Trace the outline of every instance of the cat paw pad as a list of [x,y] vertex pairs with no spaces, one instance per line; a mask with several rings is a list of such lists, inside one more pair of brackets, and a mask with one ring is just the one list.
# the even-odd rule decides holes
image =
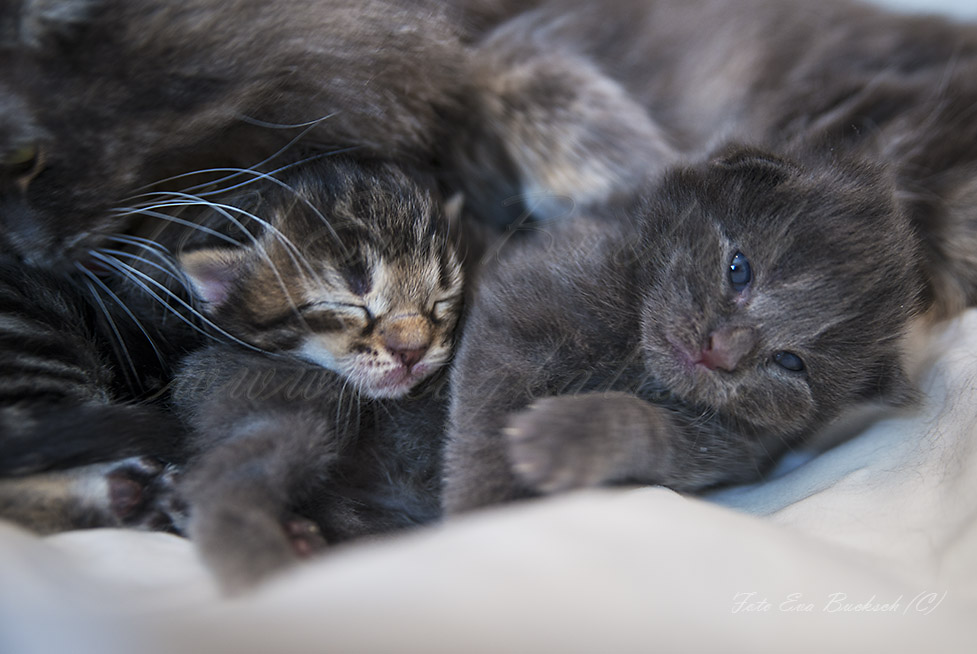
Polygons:
[[553,493],[579,488],[595,486],[607,481],[607,461],[602,450],[602,434],[592,423],[592,415],[576,396],[564,396],[539,400],[524,411],[513,414],[503,432],[512,471],[520,481],[532,490],[544,493]]
[[120,525],[151,530],[181,533],[185,521],[186,507],[175,491],[178,472],[176,467],[149,457],[126,459],[106,473],[109,510]]
[[314,522],[298,516],[293,516],[283,521],[283,527],[289,539],[296,554],[301,558],[307,558],[326,547],[327,543],[319,528]]

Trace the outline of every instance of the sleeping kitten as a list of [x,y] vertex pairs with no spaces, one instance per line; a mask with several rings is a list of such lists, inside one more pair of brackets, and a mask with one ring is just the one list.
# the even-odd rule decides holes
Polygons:
[[850,407],[867,401],[902,406],[915,397],[903,371],[900,339],[912,318],[923,309],[920,244],[880,171],[872,166],[836,163],[812,170],[749,148],[730,147],[706,162],[676,167],[620,217],[617,226],[580,220],[552,229],[550,237],[513,244],[482,278],[457,355],[446,460],[445,507],[450,513],[530,495],[614,482],[660,483],[682,492],[756,479],[784,452]]
[[[105,235],[128,231],[133,215],[111,209],[127,205],[128,197],[169,177],[200,169],[255,166],[298,140],[323,152],[353,147],[365,156],[389,156],[425,165],[447,125],[441,116],[452,107],[464,53],[458,40],[465,20],[449,15],[456,10],[432,0],[289,0],[273,3],[257,0],[47,0],[7,2],[0,9],[0,165],[17,169],[16,181],[0,185],[0,221],[17,252],[38,265],[55,266],[85,258],[89,249],[105,245]],[[467,21],[477,22],[493,3],[466,8]]]
[[189,463],[181,489],[190,511],[189,533],[225,590],[240,590],[330,542],[430,521],[439,514],[440,452],[447,403],[442,373],[450,359],[462,298],[462,271],[456,238],[434,194],[394,165],[328,158],[282,173],[283,186],[265,185],[259,194],[223,203],[241,210],[245,230],[230,230],[241,245],[187,248],[179,257],[207,316],[246,346],[214,345],[190,356],[176,382],[173,401],[193,429]]

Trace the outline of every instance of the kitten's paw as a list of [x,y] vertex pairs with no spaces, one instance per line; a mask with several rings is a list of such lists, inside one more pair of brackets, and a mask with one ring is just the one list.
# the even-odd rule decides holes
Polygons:
[[317,524],[300,516],[294,515],[283,521],[283,527],[292,544],[295,553],[301,558],[307,558],[327,547],[327,542],[323,536]]
[[186,507],[175,491],[178,474],[177,468],[149,457],[126,459],[106,473],[108,492],[109,510],[120,525],[151,530],[182,533],[186,518]]
[[233,497],[227,496],[212,505],[193,505],[190,532],[205,562],[214,574],[223,591],[232,595],[247,591],[283,571],[313,556],[326,547],[327,543],[316,524],[295,514],[286,513],[283,517],[277,508],[246,497]]
[[597,398],[585,396],[562,396],[542,399],[523,411],[512,415],[503,431],[513,472],[519,480],[533,490],[545,493],[552,493],[598,485],[609,480],[611,469],[607,454],[603,451],[604,435],[599,419],[600,407],[591,406]]

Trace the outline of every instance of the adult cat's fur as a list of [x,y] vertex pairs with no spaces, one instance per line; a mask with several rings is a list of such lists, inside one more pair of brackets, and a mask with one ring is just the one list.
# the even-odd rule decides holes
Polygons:
[[112,290],[106,285],[84,293],[75,281],[5,259],[0,261],[0,475],[21,474],[140,454],[150,443],[160,455],[177,450],[180,426],[157,406],[136,400],[158,395],[166,382],[168,358],[175,357],[180,348],[153,326],[138,326],[112,298]]
[[[445,506],[451,513],[532,494],[621,481],[661,484],[686,492],[758,477],[777,457],[848,408],[864,401],[903,405],[915,396],[903,370],[899,341],[909,321],[923,307],[919,244],[878,168],[834,163],[812,169],[747,148],[729,148],[706,162],[676,168],[619,217],[618,224],[571,222],[542,237],[510,246],[497,265],[483,275],[457,356],[446,461]],[[743,260],[737,254],[747,253],[753,274],[743,282]]]
[[[385,155],[425,164],[446,125],[440,116],[451,107],[464,55],[459,40],[463,19],[450,19],[451,8],[436,1],[366,0],[289,0],[273,3],[256,0],[19,0],[0,7],[0,158],[21,168],[15,183],[0,185],[0,219],[17,251],[45,266],[85,257],[89,248],[104,243],[104,235],[125,230],[132,217],[108,210],[121,206],[138,189],[176,175],[212,166],[253,166],[301,136],[305,142],[323,150],[354,148],[368,156]],[[466,15],[475,22],[482,10],[475,6]],[[480,3],[488,15],[494,3]]]

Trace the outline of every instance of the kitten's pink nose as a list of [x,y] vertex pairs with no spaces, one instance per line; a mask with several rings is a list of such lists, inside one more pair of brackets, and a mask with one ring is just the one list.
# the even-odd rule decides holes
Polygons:
[[743,357],[753,349],[757,341],[755,330],[751,328],[740,328],[723,327],[711,333],[706,347],[702,350],[698,362],[711,370],[719,369],[731,372],[735,370]]
[[410,315],[397,318],[380,328],[380,335],[386,348],[396,360],[409,369],[421,360],[430,347],[432,337],[430,323],[420,315]]
[[426,347],[421,348],[397,350],[388,346],[388,348],[397,360],[398,360],[408,369],[412,367],[422,359],[428,348]]

